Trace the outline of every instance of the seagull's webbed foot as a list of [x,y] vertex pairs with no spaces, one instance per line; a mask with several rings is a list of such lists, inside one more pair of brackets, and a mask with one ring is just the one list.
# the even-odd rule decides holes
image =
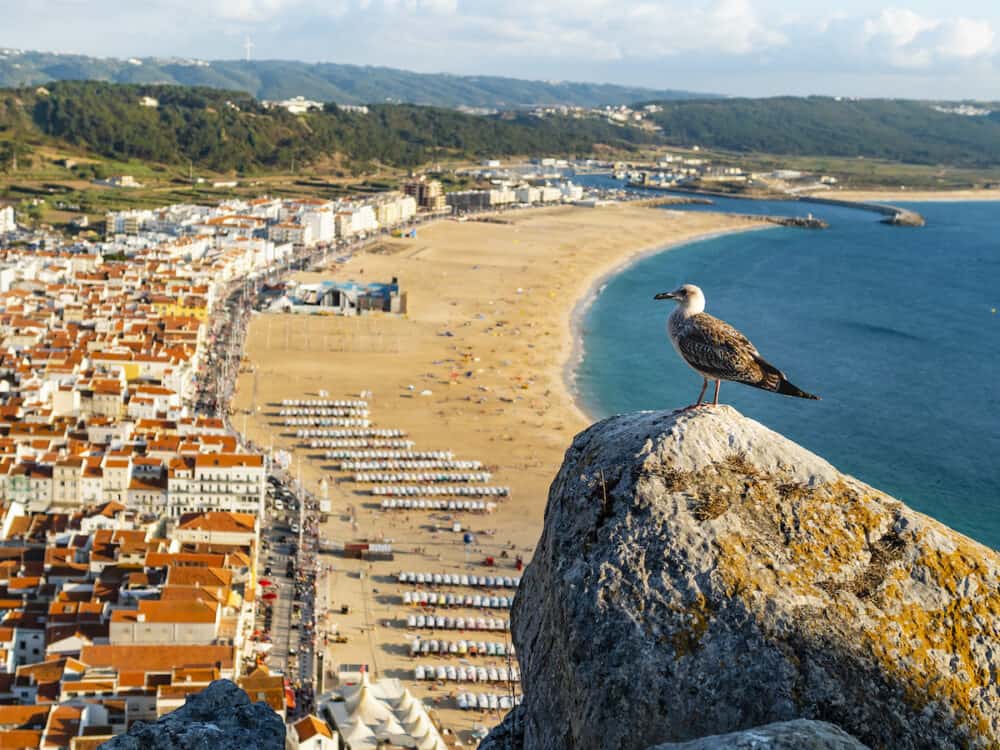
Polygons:
[[682,412],[686,412],[708,407],[712,405],[710,402],[699,402],[682,408],[677,411]]
[[703,402],[704,396],[708,386],[708,379],[703,377],[703,384],[696,403],[695,403],[680,410],[682,412],[686,412],[710,405],[707,403]]

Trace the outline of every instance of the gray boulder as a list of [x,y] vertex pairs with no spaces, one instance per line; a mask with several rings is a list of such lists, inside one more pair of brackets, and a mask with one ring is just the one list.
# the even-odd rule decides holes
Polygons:
[[118,736],[102,744],[98,750],[246,750],[250,748],[262,750],[282,750],[285,746],[285,727],[279,715],[263,702],[252,703],[246,693],[229,680],[218,680],[213,682],[202,692],[188,696],[184,706],[162,717],[152,724],[138,723],[130,728],[127,734]]
[[826,722],[800,719],[722,735],[715,735],[682,743],[670,743],[658,745],[647,750],[865,750],[866,746],[836,727]]
[[542,536],[513,605],[512,630],[522,668],[524,703],[482,745],[493,750],[577,750],[601,747],[638,750],[805,718],[830,722],[872,748],[984,748],[1000,746],[1000,561],[997,554],[836,469],[819,457],[726,406],[681,413],[644,413],[620,416],[599,423],[576,437],[550,490]]
[[[659,744],[646,750],[869,750],[866,746],[833,725],[825,722],[799,719],[722,735],[713,735],[688,742]],[[523,747],[523,706],[519,706],[509,713],[480,745],[478,750],[518,750]]]

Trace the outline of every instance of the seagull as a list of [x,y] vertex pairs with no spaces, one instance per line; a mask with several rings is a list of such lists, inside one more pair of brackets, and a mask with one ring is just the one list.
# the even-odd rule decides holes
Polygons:
[[667,329],[670,340],[682,359],[703,378],[703,385],[696,403],[688,408],[697,408],[701,405],[710,379],[715,380],[714,405],[718,405],[719,392],[722,379],[746,384],[761,389],[799,398],[819,400],[819,396],[805,392],[789,382],[783,373],[764,359],[753,344],[741,333],[727,323],[704,312],[705,298],[700,288],[691,284],[685,284],[673,291],[656,294],[655,300],[674,300],[679,304],[668,318]]

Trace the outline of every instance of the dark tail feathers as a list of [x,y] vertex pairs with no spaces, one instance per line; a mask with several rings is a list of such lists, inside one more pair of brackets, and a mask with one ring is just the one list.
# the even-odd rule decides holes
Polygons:
[[780,394],[813,400],[820,400],[820,396],[805,392],[789,382],[787,379],[782,378],[778,386],[775,391]]
[[763,379],[754,385],[762,389],[789,396],[812,400],[820,400],[819,396],[805,392],[788,381],[783,372],[758,356],[756,360],[763,372]]

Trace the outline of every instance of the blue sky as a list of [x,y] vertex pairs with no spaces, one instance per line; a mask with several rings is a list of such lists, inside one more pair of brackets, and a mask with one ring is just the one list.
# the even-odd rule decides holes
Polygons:
[[242,57],[244,35],[253,38],[255,57],[384,65],[428,72],[504,75],[537,79],[601,81],[746,95],[803,94],[1000,99],[1000,3],[994,0],[910,1],[895,4],[842,0],[835,4],[781,0],[253,0],[142,0],[138,3],[91,0],[0,0],[0,46],[75,52],[104,56],[186,56],[210,59]]

